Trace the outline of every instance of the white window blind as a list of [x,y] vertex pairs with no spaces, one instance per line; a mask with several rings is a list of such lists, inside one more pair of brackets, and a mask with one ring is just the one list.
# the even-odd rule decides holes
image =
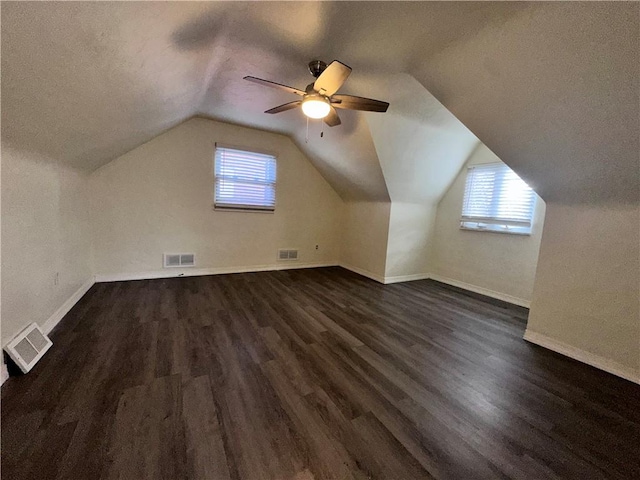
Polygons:
[[276,167],[276,158],[271,155],[240,150],[216,145],[215,156],[215,165],[214,208],[274,211],[275,207]]
[[535,192],[507,166],[501,163],[470,166],[467,175],[460,228],[478,230],[488,230],[509,233],[530,234],[536,198]]

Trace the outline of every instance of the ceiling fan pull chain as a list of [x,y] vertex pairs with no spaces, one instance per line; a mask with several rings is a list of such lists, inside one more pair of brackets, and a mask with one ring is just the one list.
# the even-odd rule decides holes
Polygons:
[[306,130],[305,143],[308,143],[309,131],[309,117],[307,117],[306,120],[307,125],[306,126]]
[[324,122],[321,121],[321,132],[320,137],[323,138],[324,134]]

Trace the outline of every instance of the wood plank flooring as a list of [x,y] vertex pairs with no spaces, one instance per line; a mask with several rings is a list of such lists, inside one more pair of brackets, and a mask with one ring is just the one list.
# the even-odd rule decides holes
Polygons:
[[289,479],[293,480],[348,479],[620,479],[640,478],[640,387],[521,340],[528,311],[426,280],[383,286],[338,267],[330,268],[96,284],[59,325],[52,336],[55,345],[30,374],[9,379],[2,389],[2,479]]

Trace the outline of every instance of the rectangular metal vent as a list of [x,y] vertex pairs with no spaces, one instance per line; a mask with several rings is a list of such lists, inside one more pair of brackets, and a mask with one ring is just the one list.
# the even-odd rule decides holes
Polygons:
[[171,254],[165,253],[163,256],[163,264],[164,268],[187,267],[191,267],[195,266],[195,253],[183,253]]
[[5,350],[13,361],[16,363],[23,373],[28,373],[39,360],[48,350],[53,345],[51,341],[40,329],[36,323],[32,323],[16,336],[5,348]]
[[297,260],[298,258],[298,250],[296,249],[279,249],[278,252],[278,260],[284,261],[285,260]]
[[195,266],[195,256],[192,252],[188,254],[181,254],[180,257],[180,265],[183,266]]

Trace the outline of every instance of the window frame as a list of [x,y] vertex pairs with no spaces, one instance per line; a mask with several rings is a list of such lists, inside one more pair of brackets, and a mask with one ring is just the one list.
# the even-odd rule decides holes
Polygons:
[[[249,147],[226,144],[216,142],[214,145],[213,160],[212,165],[213,169],[212,173],[213,179],[213,202],[212,207],[214,211],[227,212],[264,213],[271,214],[275,213],[277,202],[278,159],[275,153],[265,150]],[[273,183],[273,192],[274,198],[273,207],[257,205],[238,205],[216,202],[218,183],[218,176],[216,172],[217,149],[226,149],[272,157],[274,163],[275,175]],[[266,181],[264,184],[267,185]]]
[[[468,231],[497,233],[504,234],[526,236],[531,236],[533,232],[537,203],[537,194],[510,167],[502,162],[493,162],[489,163],[470,165],[467,169],[465,180],[460,219],[460,229]],[[465,215],[466,201],[469,185],[469,176],[474,168],[493,167],[501,168],[514,174],[524,183],[531,193],[530,215],[528,221],[515,220],[509,220],[495,216],[484,217]],[[500,196],[504,183],[499,184],[494,184],[491,199],[492,210],[498,210],[495,206],[497,202],[495,199]]]

